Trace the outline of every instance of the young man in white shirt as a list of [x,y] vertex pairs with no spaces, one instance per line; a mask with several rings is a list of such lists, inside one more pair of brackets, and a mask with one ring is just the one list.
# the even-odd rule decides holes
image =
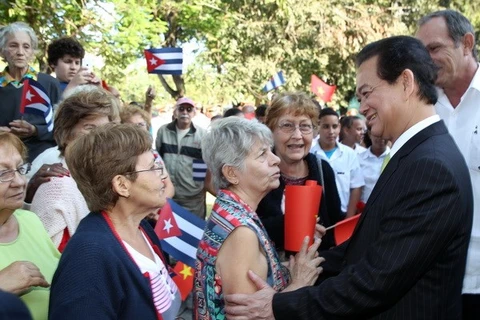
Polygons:
[[341,210],[345,213],[346,217],[350,217],[356,214],[357,203],[359,202],[362,188],[365,184],[358,160],[357,155],[353,149],[342,144],[336,141],[340,132],[339,116],[332,108],[326,108],[320,111],[319,122],[319,131],[320,137],[317,144],[311,150],[311,152],[317,154],[323,159],[329,162],[335,173],[337,186],[341,202]]

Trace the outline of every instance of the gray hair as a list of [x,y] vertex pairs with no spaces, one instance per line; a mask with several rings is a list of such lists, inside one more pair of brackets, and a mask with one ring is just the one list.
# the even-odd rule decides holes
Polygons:
[[418,23],[420,27],[429,21],[434,18],[440,17],[444,18],[448,29],[449,35],[454,42],[458,46],[460,44],[463,37],[466,33],[471,33],[474,38],[474,43],[472,51],[472,55],[476,62],[478,60],[477,55],[477,51],[475,39],[475,32],[473,27],[469,20],[463,15],[459,12],[454,10],[441,10],[429,14],[421,18]]
[[14,34],[17,32],[24,32],[30,37],[32,49],[34,50],[34,53],[38,48],[38,39],[33,29],[27,24],[23,22],[15,22],[0,28],[0,49],[2,52],[6,49],[5,47],[7,43],[9,36]]
[[222,169],[224,165],[232,166],[242,170],[246,169],[244,162],[251,151],[252,146],[258,142],[265,143],[269,145],[273,145],[272,134],[268,127],[256,120],[249,120],[237,117],[227,117],[213,122],[202,142],[202,151],[203,159],[211,172],[215,189],[226,189],[231,183],[223,176]]

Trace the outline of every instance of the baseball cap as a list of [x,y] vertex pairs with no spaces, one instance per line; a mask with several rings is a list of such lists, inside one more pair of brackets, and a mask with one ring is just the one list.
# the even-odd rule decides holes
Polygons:
[[180,98],[176,101],[176,106],[179,106],[183,104],[187,104],[190,105],[195,108],[195,104],[194,101],[188,98],[184,97]]

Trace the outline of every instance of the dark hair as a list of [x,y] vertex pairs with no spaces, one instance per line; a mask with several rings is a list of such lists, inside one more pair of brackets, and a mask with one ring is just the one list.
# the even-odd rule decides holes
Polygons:
[[48,65],[57,65],[59,59],[66,55],[69,55],[74,58],[78,58],[83,59],[85,54],[85,51],[81,44],[75,39],[71,37],[65,37],[53,41],[49,45],[47,50],[48,54]]
[[259,117],[264,117],[266,113],[267,105],[263,104],[261,105],[260,105],[256,108],[255,112],[255,116],[258,118]]
[[321,110],[319,115],[319,119],[322,119],[323,117],[332,115],[337,117],[338,119],[339,117],[339,116],[337,112],[331,108],[325,108]]
[[459,12],[454,10],[441,10],[429,14],[421,18],[418,23],[418,26],[421,26],[430,21],[431,19],[439,17],[443,17],[445,20],[450,38],[452,39],[457,47],[462,41],[462,39],[466,33],[471,33],[474,37],[474,45],[472,49],[472,55],[476,62],[478,61],[477,54],[477,49],[475,43],[475,32],[473,27],[469,20],[463,15]]
[[360,117],[356,116],[345,116],[340,119],[340,124],[341,128],[339,136],[339,140],[340,142],[344,140],[344,136],[343,129],[346,128],[351,128],[355,120],[362,120]]
[[377,74],[379,78],[384,80],[391,84],[395,83],[403,71],[407,69],[411,70],[418,85],[419,89],[417,93],[420,99],[430,104],[435,104],[438,97],[435,86],[435,82],[437,75],[437,69],[427,50],[419,40],[409,36],[394,36],[371,43],[364,47],[356,57],[356,63],[357,69],[366,61],[374,57],[378,57],[377,66]]
[[224,113],[223,117],[225,118],[238,115],[239,114],[243,114],[241,110],[235,107],[233,107],[231,108],[226,110]]

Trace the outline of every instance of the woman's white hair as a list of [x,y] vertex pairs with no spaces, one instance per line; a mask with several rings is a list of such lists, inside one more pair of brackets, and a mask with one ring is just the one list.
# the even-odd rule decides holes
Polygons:
[[23,22],[15,22],[0,28],[0,49],[3,53],[6,48],[7,42],[9,36],[14,34],[17,32],[24,32],[30,37],[32,49],[35,51],[38,49],[38,39],[33,29],[27,24]]
[[241,171],[245,169],[244,162],[251,151],[253,145],[258,142],[267,144],[271,146],[273,145],[272,133],[268,127],[256,120],[249,120],[237,117],[228,117],[213,122],[207,132],[207,134],[202,141],[202,151],[203,159],[211,173],[215,189],[222,189],[227,188],[230,184],[223,174],[222,169],[224,165],[229,165],[240,169]]

